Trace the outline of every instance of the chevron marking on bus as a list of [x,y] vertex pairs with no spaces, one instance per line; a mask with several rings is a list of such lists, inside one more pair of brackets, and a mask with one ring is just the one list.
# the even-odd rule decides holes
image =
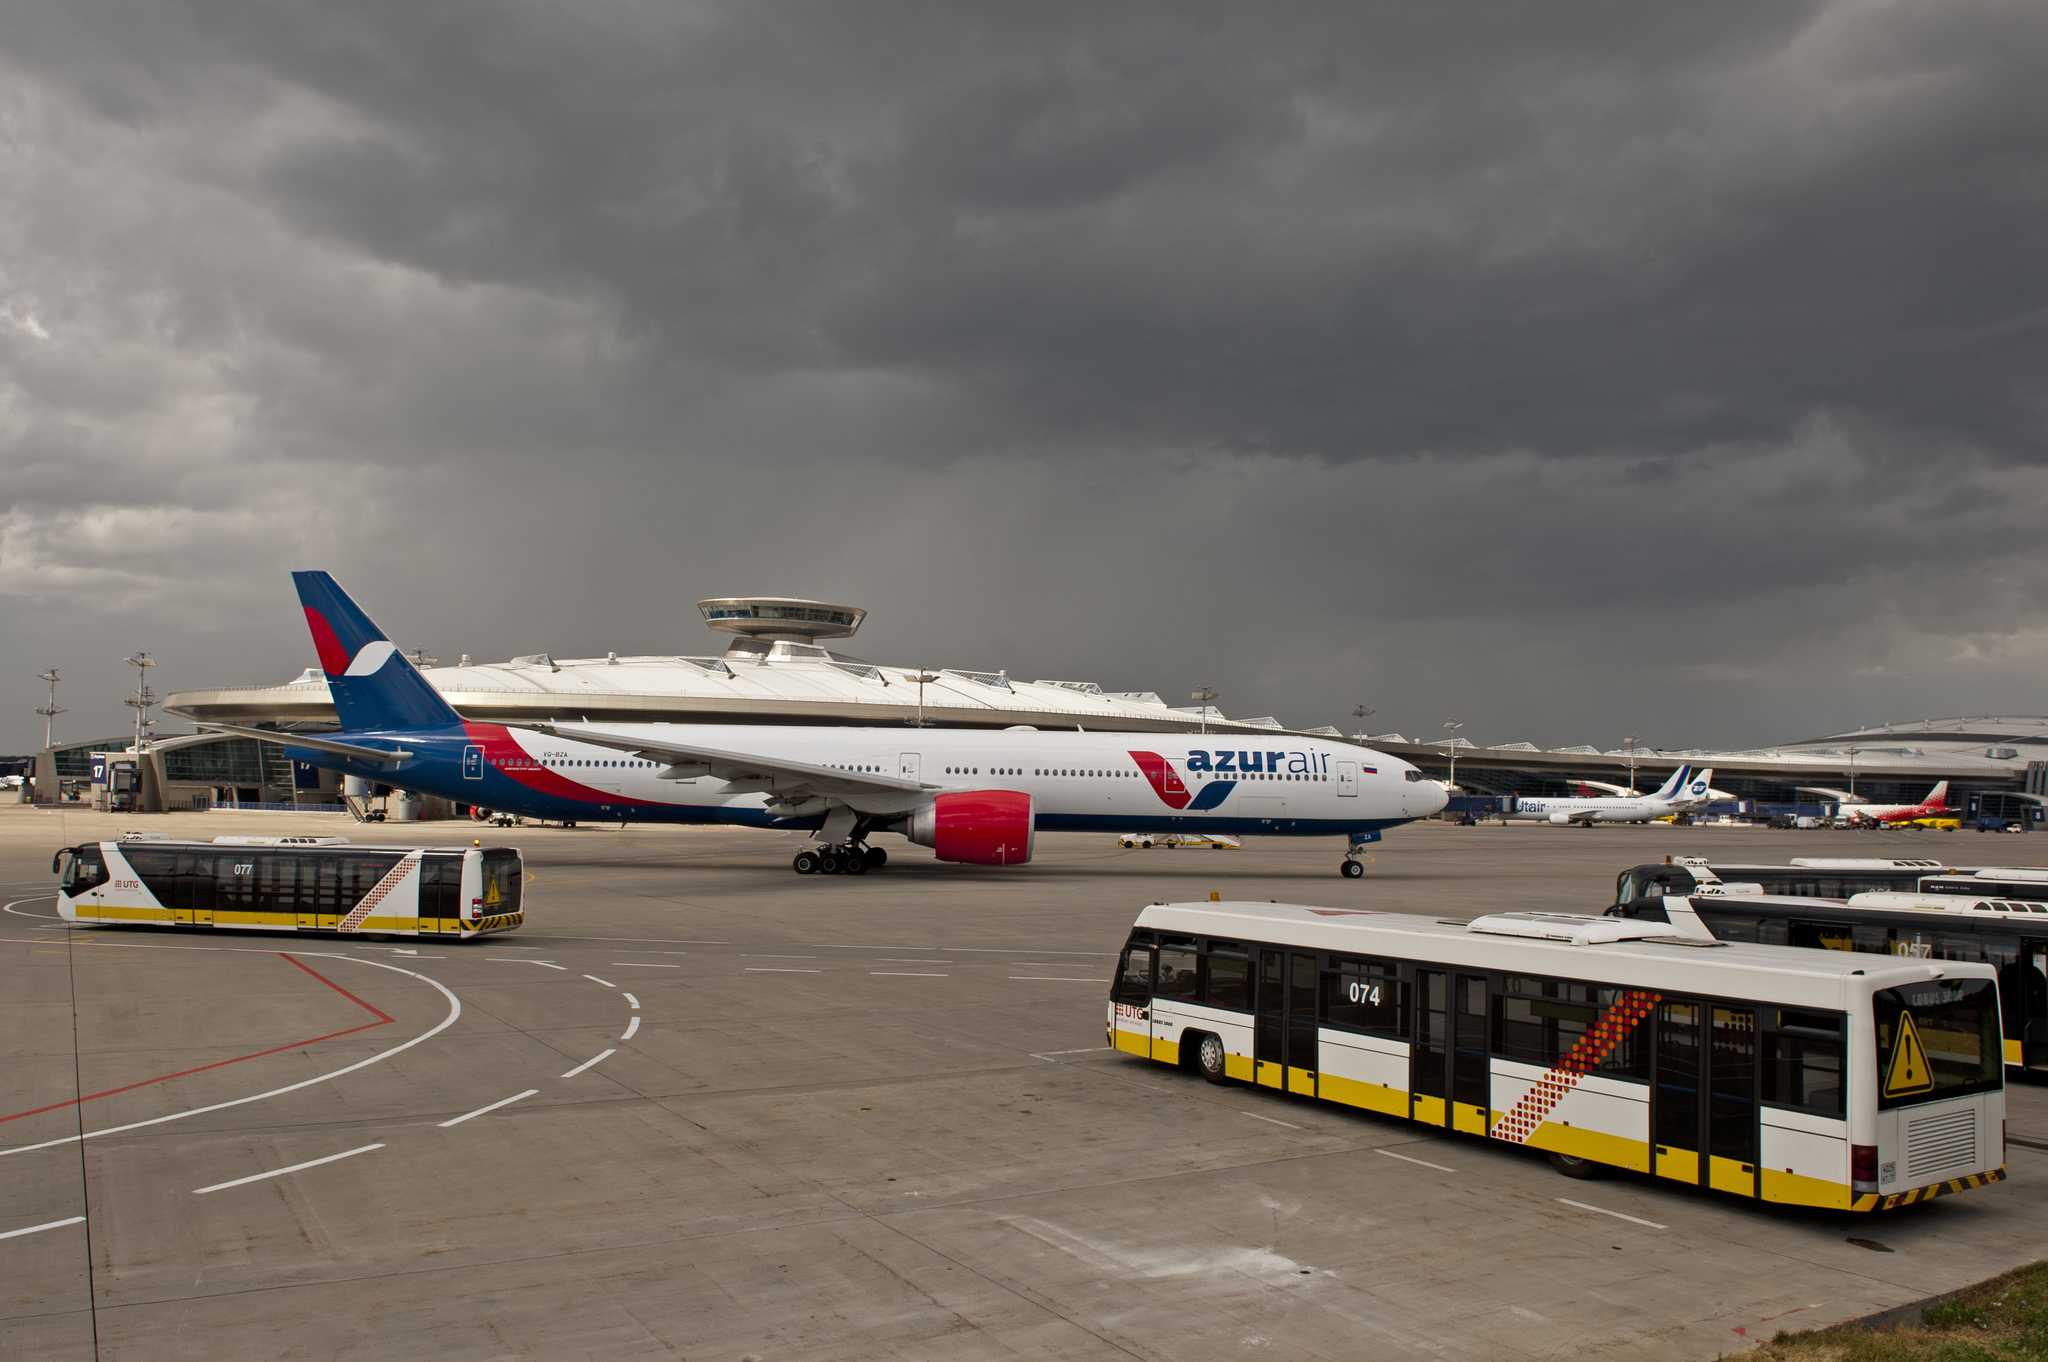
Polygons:
[[1539,1082],[1530,1088],[1510,1111],[1499,1119],[1492,1132],[1496,1137],[1515,1143],[1524,1143],[1585,1074],[1599,1067],[1661,999],[1658,993],[1631,990],[1623,995]]
[[381,901],[421,863],[424,852],[414,851],[407,855],[368,892],[356,907],[341,920],[336,930],[343,933],[355,933]]

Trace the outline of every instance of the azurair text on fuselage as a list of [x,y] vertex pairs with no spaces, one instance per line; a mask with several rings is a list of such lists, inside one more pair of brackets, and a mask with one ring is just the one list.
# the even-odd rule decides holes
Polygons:
[[1030,859],[1034,831],[1156,831],[1348,838],[1344,874],[1361,873],[1354,853],[1392,826],[1435,813],[1446,804],[1445,789],[1406,763],[1360,747],[1293,735],[1253,743],[1242,738],[1009,730],[840,728],[789,725],[553,724],[519,727],[463,720],[326,573],[293,574],[344,731],[315,738],[211,726],[286,743],[297,760],[471,805],[546,820],[705,823],[811,830],[834,858],[880,863],[867,838],[887,831],[933,848],[943,860],[1013,865]]

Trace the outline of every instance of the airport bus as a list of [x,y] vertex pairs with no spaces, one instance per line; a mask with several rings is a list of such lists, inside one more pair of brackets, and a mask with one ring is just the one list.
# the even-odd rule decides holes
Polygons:
[[56,852],[51,869],[60,876],[58,910],[65,920],[104,925],[163,925],[199,928],[468,938],[517,929],[522,923],[523,862],[517,849],[506,847],[355,846],[335,838],[222,838],[212,842],[150,838],[85,843]]
[[2048,871],[2003,870],[1924,877],[1915,890],[1864,892],[1843,901],[1745,893],[1640,898],[1608,909],[1611,915],[1628,920],[1666,923],[1696,918],[1702,929],[1718,940],[1986,964],[1998,971],[2003,1012],[2003,1056],[2010,1075],[2048,1081]]
[[1588,1177],[1609,1166],[1771,1202],[1870,1212],[1904,1205],[2004,1178],[2004,1080],[1996,974],[1988,965],[1785,950],[1673,936],[1669,925],[1587,916],[1504,912],[1460,924],[1391,913],[1215,901],[1145,908],[1122,950],[1108,1008],[1108,1043],[1126,1053],[1197,1070],[1212,1082],[1242,1081],[1543,1150],[1565,1174]]
[[1845,900],[1857,893],[1911,891],[1926,877],[1950,872],[1947,862],[1928,859],[1833,858],[1795,858],[1788,864],[1748,864],[1724,863],[1696,857],[1666,857],[1664,862],[1639,865],[1619,873],[1615,905],[1670,895],[1689,896],[1701,885],[1720,883],[1758,886],[1753,892],[1774,895]]

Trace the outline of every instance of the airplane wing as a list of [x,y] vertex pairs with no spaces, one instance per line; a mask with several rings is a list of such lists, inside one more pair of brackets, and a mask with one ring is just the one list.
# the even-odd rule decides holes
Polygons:
[[1829,787],[1796,786],[1797,791],[1825,795],[1832,801],[1848,806],[1853,806],[1868,803],[1868,800],[1850,794],[1846,791]]
[[404,749],[382,749],[341,742],[312,735],[247,728],[219,723],[198,723],[200,729],[289,746],[296,746],[375,764],[388,764],[411,758],[415,753]]
[[1625,786],[1612,783],[1580,778],[1578,784],[1601,790],[1617,797],[1630,797],[1635,796],[1636,792]]
[[941,787],[873,772],[856,772],[751,753],[739,752],[558,724],[518,725],[546,735],[626,752],[671,766],[701,766],[718,779],[734,782],[755,781],[787,801],[807,793],[857,801],[861,796],[921,794]]

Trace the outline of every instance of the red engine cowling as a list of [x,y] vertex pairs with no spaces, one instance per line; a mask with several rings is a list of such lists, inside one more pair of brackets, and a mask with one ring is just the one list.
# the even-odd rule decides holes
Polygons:
[[1000,789],[942,793],[929,805],[913,813],[909,821],[908,840],[932,848],[939,860],[986,865],[1022,864],[1031,860],[1034,833],[1033,798],[1027,793]]

